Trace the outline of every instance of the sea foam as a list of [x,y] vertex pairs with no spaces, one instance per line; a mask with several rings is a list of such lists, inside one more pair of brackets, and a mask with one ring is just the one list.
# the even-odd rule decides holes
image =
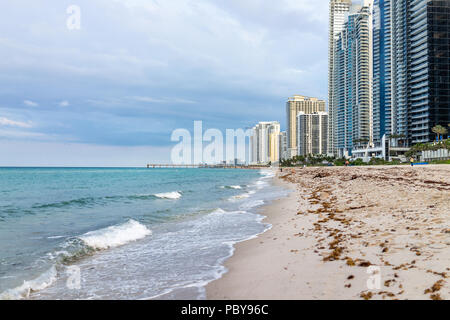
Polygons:
[[123,245],[129,242],[136,241],[142,239],[151,234],[151,230],[150,230],[145,226],[136,221],[131,219],[127,222],[121,225],[108,227],[87,233],[79,237],[86,245],[94,249],[106,249]]
[[32,292],[43,290],[53,284],[57,279],[57,271],[55,266],[52,266],[50,269],[43,273],[38,277],[32,280],[26,281],[20,286],[13,289],[10,289],[0,294],[0,300],[16,300],[21,299],[28,298]]
[[230,186],[223,186],[220,188],[225,189],[241,189],[243,188],[239,185],[232,185]]
[[167,193],[160,193],[153,195],[156,197],[163,199],[180,199],[182,196],[183,195],[179,192],[169,192]]

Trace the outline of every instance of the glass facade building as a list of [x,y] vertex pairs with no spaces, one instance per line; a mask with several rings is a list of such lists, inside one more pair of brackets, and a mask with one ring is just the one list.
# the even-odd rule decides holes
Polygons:
[[311,114],[307,114],[301,111],[297,116],[297,131],[298,151],[298,155],[305,156],[311,155],[326,154],[327,152],[328,128],[328,114],[324,112],[318,112]]
[[450,1],[440,0],[375,0],[373,16],[373,63],[374,67],[373,82],[373,125],[374,143],[380,142],[384,134],[405,136],[411,144],[431,141],[434,136],[431,131],[432,127],[438,124],[445,126],[450,123],[449,78]]
[[334,95],[336,91],[334,87],[335,81],[336,68],[338,63],[335,56],[336,48],[336,41],[338,41],[339,35],[343,29],[349,11],[352,4],[352,0],[330,0],[329,13],[329,58],[328,89],[328,103],[329,123],[328,134],[329,138],[328,149],[328,154],[334,154],[336,151],[335,143],[337,136],[336,137],[337,123],[337,116],[338,112],[337,107],[334,103],[335,99]]
[[346,22],[335,43],[333,86],[333,100],[334,110],[333,120],[334,132],[333,141],[335,152],[338,156],[351,156],[353,148],[370,143],[372,139],[371,124],[372,116],[372,22],[370,6],[353,6],[347,18]]
[[450,1],[438,0],[434,1],[420,0],[416,0],[408,2],[408,29],[409,33],[408,44],[408,103],[409,115],[408,119],[409,133],[409,138],[412,144],[432,141],[434,136],[431,130],[434,126],[439,124],[445,127],[450,123],[450,79],[449,75],[450,69]]
[[407,97],[407,0],[375,0],[374,4],[373,21],[373,62],[374,66],[373,85],[373,138],[375,143],[379,143],[384,135],[402,135],[406,136],[408,132]]

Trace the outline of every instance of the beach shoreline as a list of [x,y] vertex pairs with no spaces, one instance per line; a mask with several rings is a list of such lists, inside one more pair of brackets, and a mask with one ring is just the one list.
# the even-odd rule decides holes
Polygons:
[[420,167],[393,166],[286,169],[274,178],[274,183],[292,189],[288,197],[277,200],[262,208],[260,214],[266,216],[265,223],[271,224],[272,228],[254,239],[236,244],[234,255],[224,263],[228,271],[219,279],[206,286],[207,299],[231,300],[290,299],[298,300],[315,299],[450,299],[450,288],[448,279],[450,262],[450,166],[436,165]]

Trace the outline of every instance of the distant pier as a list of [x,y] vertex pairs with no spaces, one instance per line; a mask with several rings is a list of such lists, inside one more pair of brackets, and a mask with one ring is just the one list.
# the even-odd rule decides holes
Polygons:
[[271,166],[263,165],[231,165],[219,164],[217,165],[199,164],[188,165],[184,164],[147,164],[147,168],[151,169],[170,168],[200,168],[221,169],[257,169],[268,168]]

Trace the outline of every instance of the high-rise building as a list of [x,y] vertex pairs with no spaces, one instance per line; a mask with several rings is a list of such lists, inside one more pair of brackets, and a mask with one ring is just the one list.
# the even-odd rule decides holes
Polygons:
[[298,151],[298,155],[305,156],[309,155],[326,154],[327,152],[328,130],[328,114],[325,112],[318,112],[311,114],[305,114],[304,112],[300,112],[297,117],[297,131]]
[[301,112],[308,113],[308,114],[316,112],[325,112],[326,106],[326,101],[300,95],[296,95],[290,98],[289,98],[286,104],[287,124],[287,143],[288,153],[287,157],[290,158],[297,155],[297,115]]
[[341,156],[351,156],[353,148],[367,145],[372,143],[372,20],[372,1],[364,1],[364,6],[355,5],[351,7],[345,23],[335,42],[333,85],[333,112],[329,119],[332,129],[332,134],[328,142],[333,144],[333,154]]
[[279,156],[280,160],[286,159],[288,158],[287,149],[287,132],[285,131],[279,133]]
[[434,136],[431,131],[432,127],[438,124],[446,126],[450,121],[450,56],[450,1],[440,0],[374,0],[374,47],[373,102],[373,121],[374,143],[380,142],[383,136],[399,135],[405,137],[412,144],[431,141]]
[[279,148],[278,143],[280,131],[280,126],[279,122],[259,122],[253,129],[253,133],[250,139],[251,143],[252,157],[252,163],[257,164],[266,164],[270,162],[274,163],[279,161]]
[[412,144],[432,141],[434,136],[431,129],[436,125],[447,126],[450,122],[450,1],[440,0],[414,0],[408,2],[407,12],[408,30],[408,67],[408,136]]
[[328,84],[328,110],[330,121],[329,120],[328,137],[329,135],[328,153],[334,153],[334,129],[336,113],[333,96],[335,92],[334,86],[335,64],[335,42],[342,30],[352,3],[352,0],[330,0],[329,13],[329,61]]
[[269,160],[272,164],[279,161],[279,143],[280,127],[278,123],[278,126],[272,126],[269,130],[269,152],[268,156]]
[[380,143],[383,135],[402,135],[407,136],[407,21],[407,0],[374,0],[373,23],[373,45],[374,49],[373,58],[374,63],[373,80],[373,138],[375,143]]

